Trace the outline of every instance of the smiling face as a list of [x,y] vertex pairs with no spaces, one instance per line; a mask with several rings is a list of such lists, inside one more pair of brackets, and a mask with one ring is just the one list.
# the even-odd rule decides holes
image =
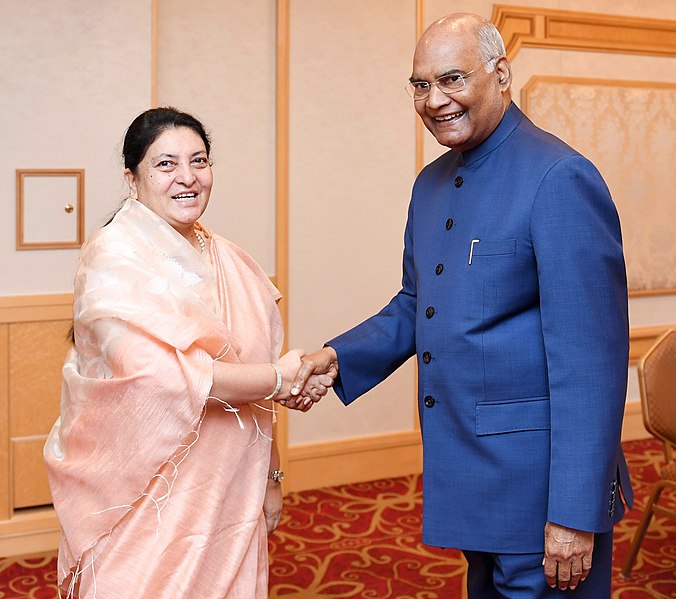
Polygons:
[[148,148],[135,173],[127,169],[124,174],[134,196],[188,239],[193,238],[193,225],[207,207],[213,182],[213,176],[204,141],[196,132],[187,127],[171,127],[163,131]]
[[509,87],[511,83],[511,72],[508,61],[503,57],[498,61],[494,70],[487,74],[480,54],[476,31],[479,23],[473,19],[466,16],[452,19],[446,18],[432,25],[423,35],[416,49],[411,80],[434,82],[440,76],[448,74],[464,74],[474,70],[466,79],[464,90],[446,96],[434,84],[427,99],[414,101],[415,108],[425,125],[439,143],[460,152],[472,149],[487,139],[499,124],[510,102]]

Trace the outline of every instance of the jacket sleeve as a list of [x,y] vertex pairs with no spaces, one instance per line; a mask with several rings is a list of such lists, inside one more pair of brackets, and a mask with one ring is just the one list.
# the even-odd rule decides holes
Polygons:
[[[614,491],[619,469],[626,468],[620,445],[621,426],[626,395],[628,356],[628,317],[626,276],[618,215],[602,177],[591,163],[580,155],[573,155],[558,161],[543,178],[534,202],[531,218],[531,236],[537,263],[542,321],[550,389],[551,441],[548,520],[575,529],[599,532],[610,530],[614,520]],[[632,493],[626,479],[624,493]]]
[[416,285],[413,258],[413,201],[409,209],[404,242],[402,288],[386,306],[378,313],[352,329],[326,343],[336,350],[338,356],[339,374],[333,388],[343,403],[347,405],[385,379],[415,353]]

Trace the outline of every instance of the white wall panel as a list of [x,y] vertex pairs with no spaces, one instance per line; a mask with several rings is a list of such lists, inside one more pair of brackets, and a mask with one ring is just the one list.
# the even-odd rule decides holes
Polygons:
[[105,216],[114,210],[124,196],[120,150],[124,131],[132,117],[150,104],[150,0],[120,0],[114,3],[102,3],[85,0],[34,0],[30,2],[2,2],[0,9],[0,108],[3,142],[0,146],[0,200],[4,217],[0,222],[0,262],[1,266],[0,296],[71,291],[78,250],[15,251],[15,168],[85,168],[85,233],[100,225]]
[[[337,0],[330,2],[293,0],[291,4],[290,290],[290,344],[310,350],[379,310],[400,288],[404,224],[415,172],[414,153],[414,111],[403,87],[410,74],[410,62],[415,42],[415,0]],[[332,394],[306,414],[291,413],[289,420],[289,445],[339,438],[414,429],[415,391],[413,364],[409,363],[391,378],[347,409]]]
[[160,0],[157,5],[157,99],[159,105],[172,105],[198,116],[211,132],[213,144],[214,188],[203,222],[250,253],[269,274],[274,274],[275,254],[274,199],[275,87],[275,1],[243,2],[239,0],[208,0],[189,6],[179,0]]

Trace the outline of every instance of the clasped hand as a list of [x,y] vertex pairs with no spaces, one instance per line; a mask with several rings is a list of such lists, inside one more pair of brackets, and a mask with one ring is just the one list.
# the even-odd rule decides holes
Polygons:
[[283,384],[279,394],[275,399],[280,405],[305,412],[323,397],[333,385],[338,373],[338,365],[336,352],[330,347],[326,347],[309,355],[301,350],[292,350],[280,358],[277,364],[283,374]]

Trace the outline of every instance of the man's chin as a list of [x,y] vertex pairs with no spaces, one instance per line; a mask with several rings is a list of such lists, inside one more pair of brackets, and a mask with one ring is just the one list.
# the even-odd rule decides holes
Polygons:
[[447,147],[456,151],[463,151],[460,148],[464,147],[462,138],[456,135],[448,135],[448,133],[441,133],[437,135],[435,133],[435,138],[440,145]]

